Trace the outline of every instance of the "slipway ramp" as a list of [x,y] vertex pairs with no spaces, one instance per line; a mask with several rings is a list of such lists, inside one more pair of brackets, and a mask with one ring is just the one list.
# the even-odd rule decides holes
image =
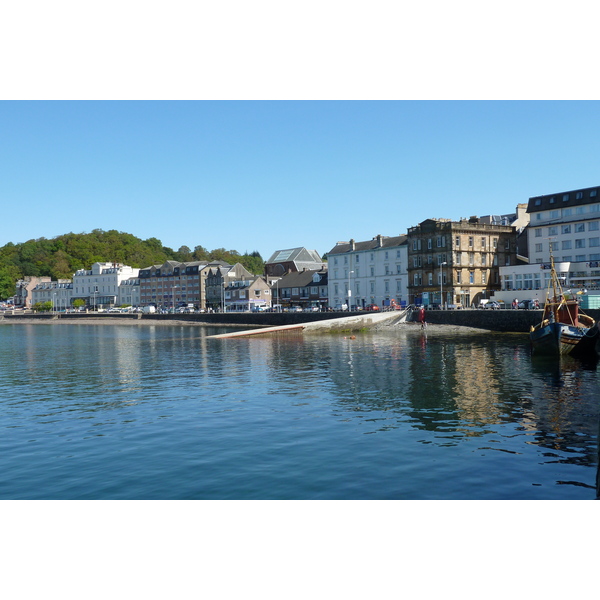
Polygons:
[[406,321],[408,310],[403,311],[377,312],[366,312],[351,316],[304,323],[260,328],[261,329],[246,330],[208,336],[211,339],[219,339],[267,335],[283,333],[319,333],[352,332],[383,325],[392,325]]

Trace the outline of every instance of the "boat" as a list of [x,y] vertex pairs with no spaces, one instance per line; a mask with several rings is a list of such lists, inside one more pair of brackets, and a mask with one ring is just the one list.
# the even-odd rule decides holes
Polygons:
[[555,269],[553,256],[550,260],[551,277],[548,288],[541,322],[531,327],[530,334],[531,349],[534,354],[542,354],[560,356],[568,355],[579,358],[597,358],[599,336],[598,323],[591,317],[580,312],[578,299],[569,293],[564,294]]

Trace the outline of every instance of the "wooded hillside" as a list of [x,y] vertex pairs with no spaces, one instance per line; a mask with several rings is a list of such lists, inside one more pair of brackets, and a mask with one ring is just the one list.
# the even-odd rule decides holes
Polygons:
[[140,268],[148,267],[153,264],[161,264],[166,260],[175,260],[183,262],[198,260],[222,260],[231,264],[240,263],[254,274],[263,274],[264,261],[258,252],[240,254],[235,250],[226,250],[222,248],[210,251],[198,245],[192,250],[184,245],[176,251],[163,245],[159,239],[153,238],[142,240],[130,234],[114,230],[106,231],[97,229],[89,233],[68,233],[52,239],[41,238],[18,244],[9,243],[0,248],[0,300],[14,295],[16,281],[25,276],[48,276],[54,279],[71,279],[74,272],[80,268],[90,269],[94,262],[116,262]]

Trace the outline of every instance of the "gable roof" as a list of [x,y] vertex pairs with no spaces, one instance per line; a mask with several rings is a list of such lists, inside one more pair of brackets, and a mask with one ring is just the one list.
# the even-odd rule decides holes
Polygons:
[[280,263],[285,262],[295,262],[296,264],[303,263],[311,264],[323,262],[320,256],[316,250],[308,250],[303,247],[276,251],[269,259],[266,264]]
[[[279,288],[294,287],[304,287],[310,285],[327,285],[327,270],[311,270],[307,269],[299,272],[292,272],[285,275],[280,279],[278,280],[277,287]],[[313,283],[313,277],[316,272],[322,275],[320,283]]]

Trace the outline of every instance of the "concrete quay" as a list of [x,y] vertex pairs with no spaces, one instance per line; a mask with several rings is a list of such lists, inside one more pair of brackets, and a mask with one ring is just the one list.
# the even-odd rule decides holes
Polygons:
[[[389,312],[364,312],[350,313],[346,312],[298,313],[217,313],[148,315],[142,314],[72,313],[62,314],[58,317],[50,314],[36,314],[28,313],[0,314],[0,320],[4,323],[14,322],[65,323],[81,323],[90,322],[112,324],[122,322],[142,324],[177,324],[223,326],[241,328],[257,328],[256,335],[261,331],[267,333],[266,329],[282,328],[306,332],[349,332],[363,329],[389,326],[417,320],[417,311],[391,311]],[[501,332],[529,332],[531,326],[540,322],[542,310],[505,309],[497,310],[471,309],[461,310],[436,310],[426,311],[426,321],[431,324],[459,326]],[[596,320],[600,319],[600,309],[588,309],[584,312]]]

